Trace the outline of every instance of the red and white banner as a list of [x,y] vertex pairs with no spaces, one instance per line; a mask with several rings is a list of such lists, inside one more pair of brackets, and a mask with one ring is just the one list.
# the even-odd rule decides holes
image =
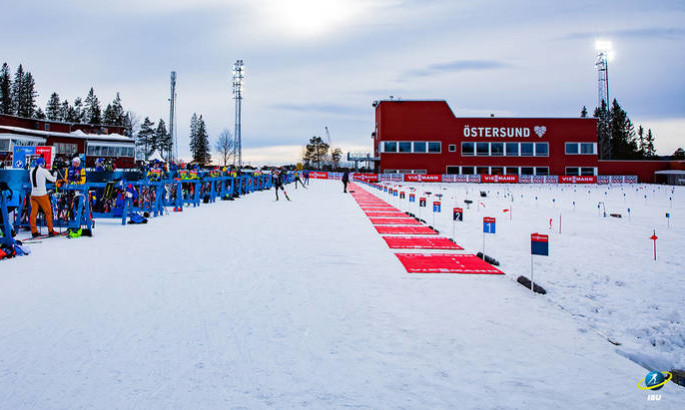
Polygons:
[[356,179],[365,182],[378,182],[379,178],[378,174],[370,174],[354,173],[356,174],[352,174],[353,179]]
[[598,182],[596,176],[559,176],[559,183],[582,184],[589,184]]
[[310,172],[309,174],[310,178],[315,179],[328,179],[328,173],[326,172]]
[[42,156],[45,160],[46,163],[45,168],[49,170],[52,166],[52,151],[53,147],[51,146],[36,146],[35,149],[35,154],[38,158]]
[[442,175],[438,174],[421,174],[420,177],[420,181],[423,182],[442,182]]
[[518,180],[518,175],[481,175],[481,182],[488,183],[518,183],[519,179]]
[[419,182],[419,175],[417,174],[404,174],[404,181],[407,182]]

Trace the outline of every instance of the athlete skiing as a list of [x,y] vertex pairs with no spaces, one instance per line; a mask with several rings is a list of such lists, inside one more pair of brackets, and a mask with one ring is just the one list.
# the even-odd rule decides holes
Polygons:
[[284,195],[289,202],[290,200],[284,187],[285,171],[281,170],[275,169],[272,176],[273,180],[273,184],[275,189],[276,201],[280,200],[278,194],[279,189],[283,190]]
[[30,225],[33,238],[40,236],[37,228],[36,221],[39,208],[44,212],[48,229],[48,237],[56,236],[59,234],[53,230],[52,207],[46,189],[46,181],[55,182],[57,178],[44,168],[45,164],[45,159],[41,157],[36,159],[36,166],[28,172],[32,187],[31,196],[31,204]]

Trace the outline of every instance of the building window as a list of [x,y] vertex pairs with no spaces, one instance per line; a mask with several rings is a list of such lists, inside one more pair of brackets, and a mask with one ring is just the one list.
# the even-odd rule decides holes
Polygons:
[[504,173],[504,167],[491,167],[490,173],[493,175],[503,175]]
[[447,166],[446,169],[446,173],[450,175],[459,174],[460,172],[460,167],[458,166]]
[[473,175],[475,171],[473,166],[462,166],[461,169],[461,174],[464,175]]
[[489,154],[489,143],[484,143],[478,142],[480,143],[476,143],[476,155],[481,156],[488,156]]
[[506,167],[505,170],[506,175],[518,175],[519,173],[518,167]]
[[462,156],[470,156],[474,155],[474,151],[475,145],[473,142],[462,142]]
[[428,152],[431,153],[440,153],[441,151],[441,143],[439,142],[429,142],[428,145]]
[[545,176],[549,175],[549,168],[547,167],[536,167],[535,170],[535,175],[541,175]]
[[509,156],[519,156],[519,144],[517,143],[506,143],[506,155]]
[[532,143],[521,143],[520,146],[520,155],[523,156],[533,156],[534,154],[534,144]]
[[426,153],[427,151],[427,149],[426,142],[414,142],[414,153]]
[[[565,152],[567,155],[571,155],[578,154],[579,152],[579,150],[578,143],[565,143]],[[571,174],[566,174],[569,175]]]
[[579,174],[579,168],[577,167],[566,167],[565,170],[565,174],[569,176],[578,176]]
[[534,168],[532,167],[521,167],[520,174],[521,175],[534,175]]
[[397,143],[395,142],[389,141],[385,141],[383,147],[383,152],[388,153],[393,153],[397,152]]
[[399,152],[402,153],[411,153],[412,149],[412,143],[410,142],[399,142]]
[[45,131],[49,131],[50,129],[50,124],[46,124],[48,123],[44,124],[44,129]]
[[538,156],[548,156],[549,154],[549,147],[548,143],[536,143],[535,145],[536,151],[535,155]]
[[494,156],[503,156],[504,154],[504,143],[491,143],[491,155]]
[[77,153],[77,145],[75,144],[60,143],[56,143],[54,144],[55,150],[55,154],[69,155],[73,155]]
[[455,144],[451,144],[448,146],[449,152],[456,152],[457,149]]
[[582,167],[580,170],[580,175],[583,176],[594,176],[595,174],[595,169],[591,167]]
[[477,170],[477,174],[482,175],[488,175],[489,173],[489,167],[477,167],[476,172]]
[[580,153],[583,154],[595,154],[595,144],[593,143],[580,143]]

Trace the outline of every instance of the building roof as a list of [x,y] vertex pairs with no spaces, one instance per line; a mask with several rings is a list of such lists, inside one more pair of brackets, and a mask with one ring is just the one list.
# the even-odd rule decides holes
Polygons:
[[0,125],[0,131],[4,130],[24,135],[43,137],[47,138],[50,137],[61,137],[76,138],[88,140],[113,141],[135,143],[135,139],[118,134],[87,134],[80,130],[77,130],[70,133],[35,130],[18,127]]

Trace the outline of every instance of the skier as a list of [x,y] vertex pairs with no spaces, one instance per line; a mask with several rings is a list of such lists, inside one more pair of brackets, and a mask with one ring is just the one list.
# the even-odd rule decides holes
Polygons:
[[345,171],[342,177],[342,182],[344,186],[344,193],[347,193],[347,186],[349,182],[349,171]]
[[305,185],[309,185],[309,172],[310,171],[306,170],[303,172],[304,180],[303,186]]
[[278,193],[279,189],[283,190],[283,192],[287,200],[290,201],[290,200],[284,188],[284,175],[285,171],[283,170],[279,171],[278,169],[275,169],[272,176],[273,180],[273,184],[275,189],[276,199],[277,202],[279,199]]
[[46,189],[46,181],[55,182],[57,178],[44,168],[45,164],[45,159],[41,157],[36,159],[36,167],[30,170],[29,175],[32,187],[31,196],[31,204],[30,225],[33,238],[40,236],[37,229],[36,222],[39,207],[44,212],[48,229],[48,236],[51,237],[59,235],[53,230],[52,207]]
[[102,158],[98,158],[95,162],[95,171],[100,172],[105,171],[104,164],[104,159]]

